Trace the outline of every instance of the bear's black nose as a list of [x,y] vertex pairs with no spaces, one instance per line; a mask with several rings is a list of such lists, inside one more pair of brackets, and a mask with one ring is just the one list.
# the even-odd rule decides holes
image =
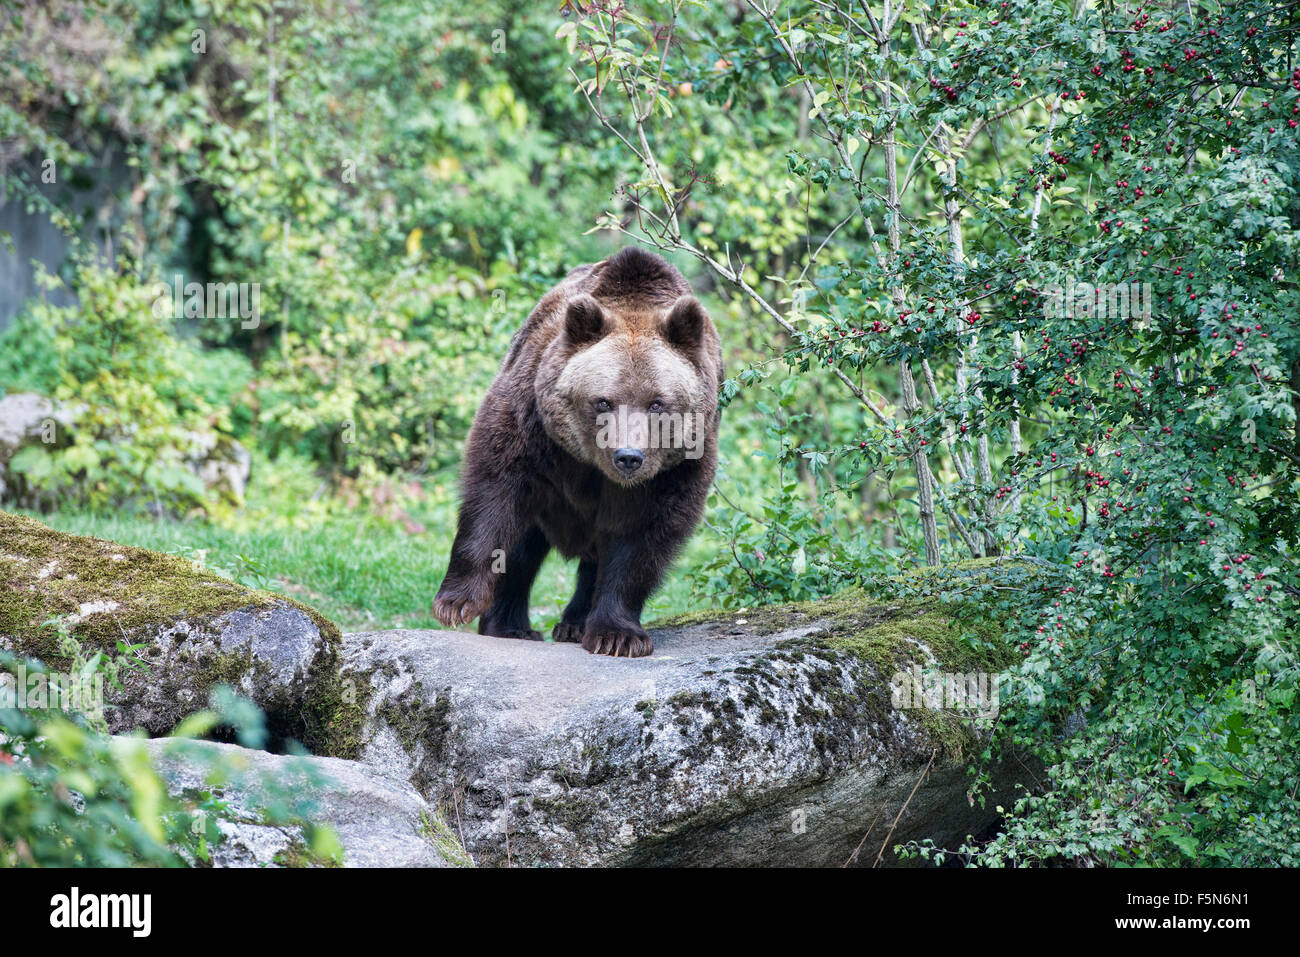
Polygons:
[[616,449],[613,460],[616,467],[620,472],[630,475],[639,469],[643,463],[644,459],[643,453],[637,449],[627,448]]

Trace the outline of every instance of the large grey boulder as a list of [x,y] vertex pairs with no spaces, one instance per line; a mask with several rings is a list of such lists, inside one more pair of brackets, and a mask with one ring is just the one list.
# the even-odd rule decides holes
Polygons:
[[171,739],[131,740],[126,746],[142,743],[173,796],[211,792],[227,806],[218,824],[224,839],[213,847],[211,864],[222,867],[271,866],[310,862],[310,839],[300,823],[267,823],[266,808],[279,805],[288,806],[315,825],[331,828],[341,846],[343,867],[441,867],[447,864],[436,843],[447,849],[453,863],[463,863],[423,798],[406,782],[390,778],[357,762],[332,758],[285,756],[219,743]]
[[223,683],[253,701],[267,714],[269,727],[275,737],[300,739],[314,752],[346,757],[360,709],[348,702],[337,665],[341,638],[335,625],[309,608],[284,597],[243,587],[182,558],[97,539],[59,533],[30,518],[0,513],[0,647],[41,661],[54,672],[69,672],[74,658],[57,628],[44,624],[56,616],[87,655],[99,650],[119,658],[118,644],[122,639],[137,645],[138,666],[120,670],[121,687],[86,688],[93,704],[101,691],[108,728],[115,733],[140,727],[153,735],[168,734],[186,715],[208,706],[211,689]]
[[[896,707],[890,681],[913,661],[937,667],[955,645],[947,632],[936,634],[936,617],[899,608],[847,611],[844,604],[754,611],[656,631],[654,656],[634,659],[589,655],[576,645],[512,640],[441,631],[395,631],[344,635],[344,677],[357,683],[368,716],[359,734],[361,759],[412,784],[461,828],[466,848],[480,864],[561,865],[814,865],[894,863],[893,845],[916,837],[949,844],[990,827],[998,795],[984,807],[970,802],[963,753],[978,745],[982,732],[972,714]],[[1000,795],[1008,797],[1009,779],[999,778]]]

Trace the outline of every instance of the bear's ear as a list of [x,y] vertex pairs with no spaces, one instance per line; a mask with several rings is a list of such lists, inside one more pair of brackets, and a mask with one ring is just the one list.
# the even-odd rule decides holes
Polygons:
[[702,343],[707,317],[702,306],[695,297],[687,295],[679,298],[666,315],[661,326],[663,336],[670,344],[688,350],[697,348]]
[[604,313],[600,306],[591,296],[583,294],[570,301],[567,307],[565,323],[565,334],[571,344],[581,345],[597,341],[605,335],[606,327]]

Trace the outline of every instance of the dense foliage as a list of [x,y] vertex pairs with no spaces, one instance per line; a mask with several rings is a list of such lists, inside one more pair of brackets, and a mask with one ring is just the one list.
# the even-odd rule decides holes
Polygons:
[[[741,288],[788,335],[785,366],[802,377],[827,368],[863,409],[863,424],[785,445],[838,492],[876,469],[911,464],[926,561],[938,565],[953,549],[977,556],[1014,553],[1044,569],[996,607],[1026,660],[1008,676],[999,743],[1032,748],[1047,764],[1046,786],[1011,809],[1007,829],[991,844],[962,851],[982,864],[1083,859],[1101,862],[1295,864],[1300,858],[1300,807],[1295,803],[1297,572],[1300,332],[1293,323],[1297,196],[1297,91],[1287,10],[1264,3],[1188,11],[1009,3],[929,12],[887,7],[879,16],[831,3],[773,11],[752,2],[753,18],[704,58],[725,75],[715,100],[771,86],[803,90],[822,135],[788,150],[789,170],[826,204],[805,209],[843,249],[809,246],[786,277],[791,308],[782,314],[734,262],[762,252],[730,249],[722,260],[694,238],[707,220],[686,217],[645,131],[670,129],[665,103],[652,103],[642,79],[663,69],[661,56],[622,42],[649,27],[619,11],[586,22],[587,91],[627,102],[608,122],[648,170],[643,211],[655,242],[688,250]],[[850,578],[865,571],[849,545],[785,498],[772,498],[762,540],[775,551],[773,532]],[[729,584],[759,594],[775,588],[760,549],[737,559]],[[879,398],[862,384],[863,371],[896,367],[897,382]],[[997,162],[979,163],[974,149],[986,139]],[[938,540],[937,512],[947,517],[948,541]]]
[[[1300,574],[1300,328],[1296,323],[1300,92],[1291,7],[1267,0],[1198,4],[1041,3],[574,2],[557,9],[498,1],[463,11],[404,1],[367,9],[321,0],[291,7],[103,1],[42,10],[3,5],[6,84],[0,115],[8,194],[49,212],[38,160],[84,171],[97,151],[118,150],[134,171],[112,262],[79,243],[63,278],[81,297],[74,307],[33,302],[2,338],[0,384],[87,405],[89,420],[65,445],[12,464],[52,505],[140,504],[238,527],[251,512],[195,485],[180,466],[187,434],[207,431],[253,448],[254,486],[294,489],[257,519],[281,521],[319,481],[317,522],[365,509],[392,534],[449,539],[452,476],[468,421],[510,335],[537,296],[566,270],[632,238],[665,250],[704,289],[727,346],[723,462],[707,525],[684,561],[695,602],[733,607],[821,596],[853,583],[897,597],[899,568],[1008,557],[1005,575],[925,578],[929,590],[997,623],[1023,659],[1004,678],[995,750],[1028,748],[1044,763],[1042,786],[1006,810],[1002,834],[981,846],[914,851],[982,863],[1300,864],[1300,811],[1295,792]],[[257,323],[200,316],[143,319],[139,308],[179,271],[187,280],[259,283],[262,308]]]
[[[0,866],[201,866],[210,864],[214,847],[226,839],[222,826],[235,818],[219,795],[221,785],[246,775],[227,761],[195,752],[188,760],[204,763],[212,789],[182,796],[170,795],[140,739],[107,735],[106,703],[124,668],[145,668],[130,646],[120,642],[116,655],[87,654],[63,620],[47,621],[70,665],[66,672],[52,673],[41,663],[0,652]],[[193,713],[175,732],[174,748],[184,748],[186,740],[222,726],[233,730],[242,744],[260,748],[266,739],[265,719],[255,706],[221,686],[213,691],[212,707]],[[307,859],[327,864],[339,858],[338,840],[331,830],[304,823],[315,808],[277,781],[260,782],[266,795],[265,821],[305,830]]]

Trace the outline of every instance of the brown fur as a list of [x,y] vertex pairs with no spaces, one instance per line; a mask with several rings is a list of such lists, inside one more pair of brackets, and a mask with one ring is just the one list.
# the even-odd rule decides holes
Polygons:
[[[558,641],[580,641],[588,652],[632,656],[652,654],[653,642],[639,624],[643,605],[700,519],[717,464],[717,391],[723,375],[717,332],[680,273],[660,257],[632,246],[603,262],[577,268],[539,302],[520,329],[475,418],[467,444],[462,475],[462,506],[447,572],[434,603],[434,614],[448,627],[480,617],[480,634],[539,639],[528,623],[528,596],[538,569],[551,547],[579,561],[577,588],[552,636]],[[703,414],[702,455],[693,459],[680,448],[603,449],[597,442],[597,401],[643,410],[659,400],[667,411]],[[630,475],[615,464],[616,452],[642,454],[644,463]]]

